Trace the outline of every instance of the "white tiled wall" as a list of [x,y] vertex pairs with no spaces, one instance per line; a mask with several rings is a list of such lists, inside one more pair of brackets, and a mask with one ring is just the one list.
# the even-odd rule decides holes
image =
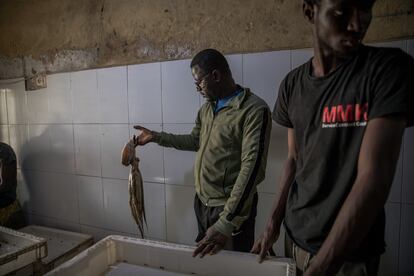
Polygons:
[[227,55],[226,58],[229,64],[232,74],[233,78],[235,81],[237,83],[241,85],[243,84],[243,55]]
[[6,92],[6,89],[0,89],[0,124],[4,125],[5,123],[6,125],[8,124],[7,111]]
[[145,197],[144,199],[146,211],[146,217],[147,227],[145,233],[151,238],[159,240],[166,240],[166,211],[166,189],[165,185],[158,183],[148,182],[144,182],[144,193]]
[[101,105],[99,100],[98,87],[97,80],[98,82],[97,74],[97,70],[90,70],[86,71],[76,72],[70,74],[72,95],[73,97],[73,121],[75,124],[96,123],[100,123]]
[[382,257],[381,263],[380,267],[381,275],[398,275],[399,248],[400,234],[400,221],[401,215],[400,204],[396,203],[387,203],[385,207],[386,217],[386,239],[385,241],[387,245],[386,251]]
[[197,235],[197,224],[193,209],[194,204],[193,204],[195,192],[194,186],[166,185],[166,219],[167,241],[188,244],[194,244],[194,241]]
[[[0,141],[9,142],[15,150],[18,158],[19,197],[29,222],[93,234],[97,240],[109,234],[137,236],[138,230],[130,214],[127,181],[129,169],[120,164],[120,153],[123,146],[136,132],[132,125],[141,125],[153,130],[177,133],[189,133],[193,127],[196,114],[203,100],[196,92],[189,66],[190,60],[175,61],[127,66],[52,75],[48,76],[48,89],[24,92],[24,82],[17,80],[0,81]],[[148,227],[144,230],[149,238],[189,244],[193,244],[197,231],[196,220],[193,211],[194,187],[193,167],[195,154],[149,144],[137,149],[144,181],[145,202]],[[412,127],[405,132],[404,143],[391,192],[386,206],[387,222],[386,230],[387,252],[382,258],[380,275],[414,275],[413,266],[410,258],[414,240],[411,236],[414,230],[414,176],[412,166],[414,159],[414,131]],[[279,85],[286,73],[312,58],[312,49],[302,49],[227,56],[235,80],[265,99],[272,109],[275,102]],[[259,201],[256,228],[256,237],[263,231],[275,197],[281,170],[287,153],[286,129],[273,124],[266,179],[259,187]],[[414,55],[414,40],[379,44],[401,48]],[[283,255],[283,229],[280,238],[275,247],[277,255]]]
[[101,126],[97,124],[79,124],[74,126],[74,141],[76,169],[76,173],[80,175],[97,176],[102,176],[101,167]]
[[149,64],[134,65],[128,67],[128,93],[129,117],[130,123],[153,123],[162,124],[162,108],[161,85],[161,63],[151,63]]
[[123,147],[129,139],[129,124],[106,124],[101,126],[101,139],[102,143],[101,150],[102,176],[110,178],[127,179],[128,177],[129,169],[121,164],[121,159],[120,155]]
[[[379,275],[414,275],[414,266],[411,260],[414,241],[412,235],[414,228],[414,209],[412,204],[414,203],[413,174],[414,148],[414,127],[406,129],[404,137],[399,160],[397,165],[396,172],[390,194],[385,208],[387,221],[386,226],[386,241],[387,245],[386,252],[382,257]],[[374,44],[375,46],[399,48],[407,52],[414,57],[414,40],[403,41],[399,41],[379,43]]]
[[414,244],[414,240],[412,236],[414,232],[414,204],[402,204],[401,213],[401,224],[400,222],[401,229],[400,233],[399,256],[399,271],[400,275],[414,275],[414,269],[412,257],[413,256],[412,251]]
[[[178,151],[169,147],[164,150],[164,158],[165,162],[164,166],[165,180],[166,184],[176,184],[194,186],[194,178],[193,167],[195,159],[195,155],[193,152],[185,151]],[[164,131],[168,133],[174,133],[181,134],[190,133],[195,124],[164,124]]]
[[106,229],[111,229],[122,232],[133,233],[137,230],[132,217],[130,214],[128,184],[127,180],[113,179],[103,178],[103,199],[104,215],[105,221],[104,225]]
[[273,107],[276,101],[278,91],[280,84],[283,79],[291,69],[291,51],[275,51],[277,52],[272,52],[249,54],[243,55],[243,77],[244,85],[251,88],[253,92],[263,98],[267,102],[269,106]]
[[79,222],[84,225],[99,227],[105,225],[104,206],[104,197],[102,181],[101,177],[78,176],[77,181],[78,188],[79,211]]
[[9,144],[9,130],[7,125],[0,125],[0,142],[6,143]]
[[163,123],[194,123],[194,120],[200,105],[200,99],[199,95],[196,91],[190,69],[190,60],[178,60],[180,61],[162,62],[161,66],[162,104]]
[[127,80],[127,67],[112,67],[114,68],[97,69],[99,102],[100,106],[100,123],[128,123],[128,103]]
[[73,122],[72,97],[72,91],[70,88],[70,74],[57,74],[55,75],[51,75],[48,79],[48,87],[45,89],[49,103],[49,118],[48,123],[55,124],[70,124]]
[[10,144],[16,153],[17,161],[17,167],[22,169],[22,165],[23,161],[28,162],[28,160],[26,160],[26,155],[27,157],[29,152],[28,141],[28,129],[27,125],[8,125]]
[[266,177],[264,181],[258,187],[258,191],[261,192],[273,194],[276,194],[278,190],[278,182],[280,178],[285,159],[287,155],[287,133],[285,128],[273,122],[269,147],[268,156],[268,162],[267,166]]
[[21,80],[12,80],[12,83],[7,83],[2,87],[7,87],[6,92],[6,99],[8,104],[7,107],[7,115],[9,124],[25,124],[28,122],[27,107],[27,98],[28,98],[24,89],[24,82]]
[[304,63],[305,63],[310,60],[313,55],[313,49],[308,49],[310,48],[306,49],[302,49],[292,50],[291,59],[291,63],[292,69],[296,68]]
[[403,159],[404,160],[402,168],[403,172],[402,179],[402,202],[405,203],[414,204],[414,183],[413,185],[414,173],[413,167],[414,161],[414,127],[406,130],[404,142]]

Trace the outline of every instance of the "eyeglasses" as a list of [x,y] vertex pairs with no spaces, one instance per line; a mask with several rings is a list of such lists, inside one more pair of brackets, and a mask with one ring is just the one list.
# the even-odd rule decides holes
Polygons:
[[197,90],[201,90],[200,84],[204,81],[207,76],[211,74],[211,72],[208,73],[204,75],[198,80],[195,81],[195,85],[197,89]]

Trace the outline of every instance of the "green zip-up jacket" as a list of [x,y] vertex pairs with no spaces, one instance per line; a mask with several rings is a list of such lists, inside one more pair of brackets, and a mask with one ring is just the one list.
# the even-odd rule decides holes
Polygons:
[[271,127],[271,115],[268,105],[260,98],[252,93],[246,88],[238,95],[229,101],[228,105],[214,114],[214,103],[208,101],[200,108],[191,134],[183,135],[170,134],[163,132],[154,134],[154,142],[166,147],[173,147],[180,150],[197,151],[194,170],[196,191],[199,198],[206,206],[224,206],[224,211],[220,214],[220,218],[214,225],[216,230],[229,237],[233,231],[238,229],[245,220],[249,217],[254,195],[257,191],[255,186],[264,180]]

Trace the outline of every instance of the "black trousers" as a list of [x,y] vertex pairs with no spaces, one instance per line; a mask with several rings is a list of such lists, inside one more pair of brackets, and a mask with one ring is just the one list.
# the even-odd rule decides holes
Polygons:
[[[233,231],[231,238],[228,240],[224,249],[228,250],[244,252],[250,252],[254,242],[255,218],[257,214],[257,209],[258,197],[257,192],[254,196],[252,207],[249,218],[245,221],[243,223],[239,229]],[[194,209],[198,224],[198,235],[195,241],[198,242],[203,239],[208,228],[214,224],[219,218],[220,213],[224,210],[224,206],[210,207],[203,204],[196,193],[194,203]]]

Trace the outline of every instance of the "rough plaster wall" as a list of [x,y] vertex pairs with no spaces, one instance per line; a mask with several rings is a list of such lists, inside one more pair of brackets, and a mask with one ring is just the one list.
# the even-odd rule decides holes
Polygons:
[[[2,0],[0,4],[0,32],[2,36],[0,43],[0,79],[27,76],[39,71],[58,72],[126,64],[131,64],[174,59],[188,58],[201,49],[208,47],[216,48],[226,53],[256,52],[290,48],[302,48],[311,46],[311,38],[309,29],[301,13],[302,0],[114,0]],[[378,0],[374,10],[374,17],[366,41],[380,41],[405,38],[414,36],[414,0]]]

